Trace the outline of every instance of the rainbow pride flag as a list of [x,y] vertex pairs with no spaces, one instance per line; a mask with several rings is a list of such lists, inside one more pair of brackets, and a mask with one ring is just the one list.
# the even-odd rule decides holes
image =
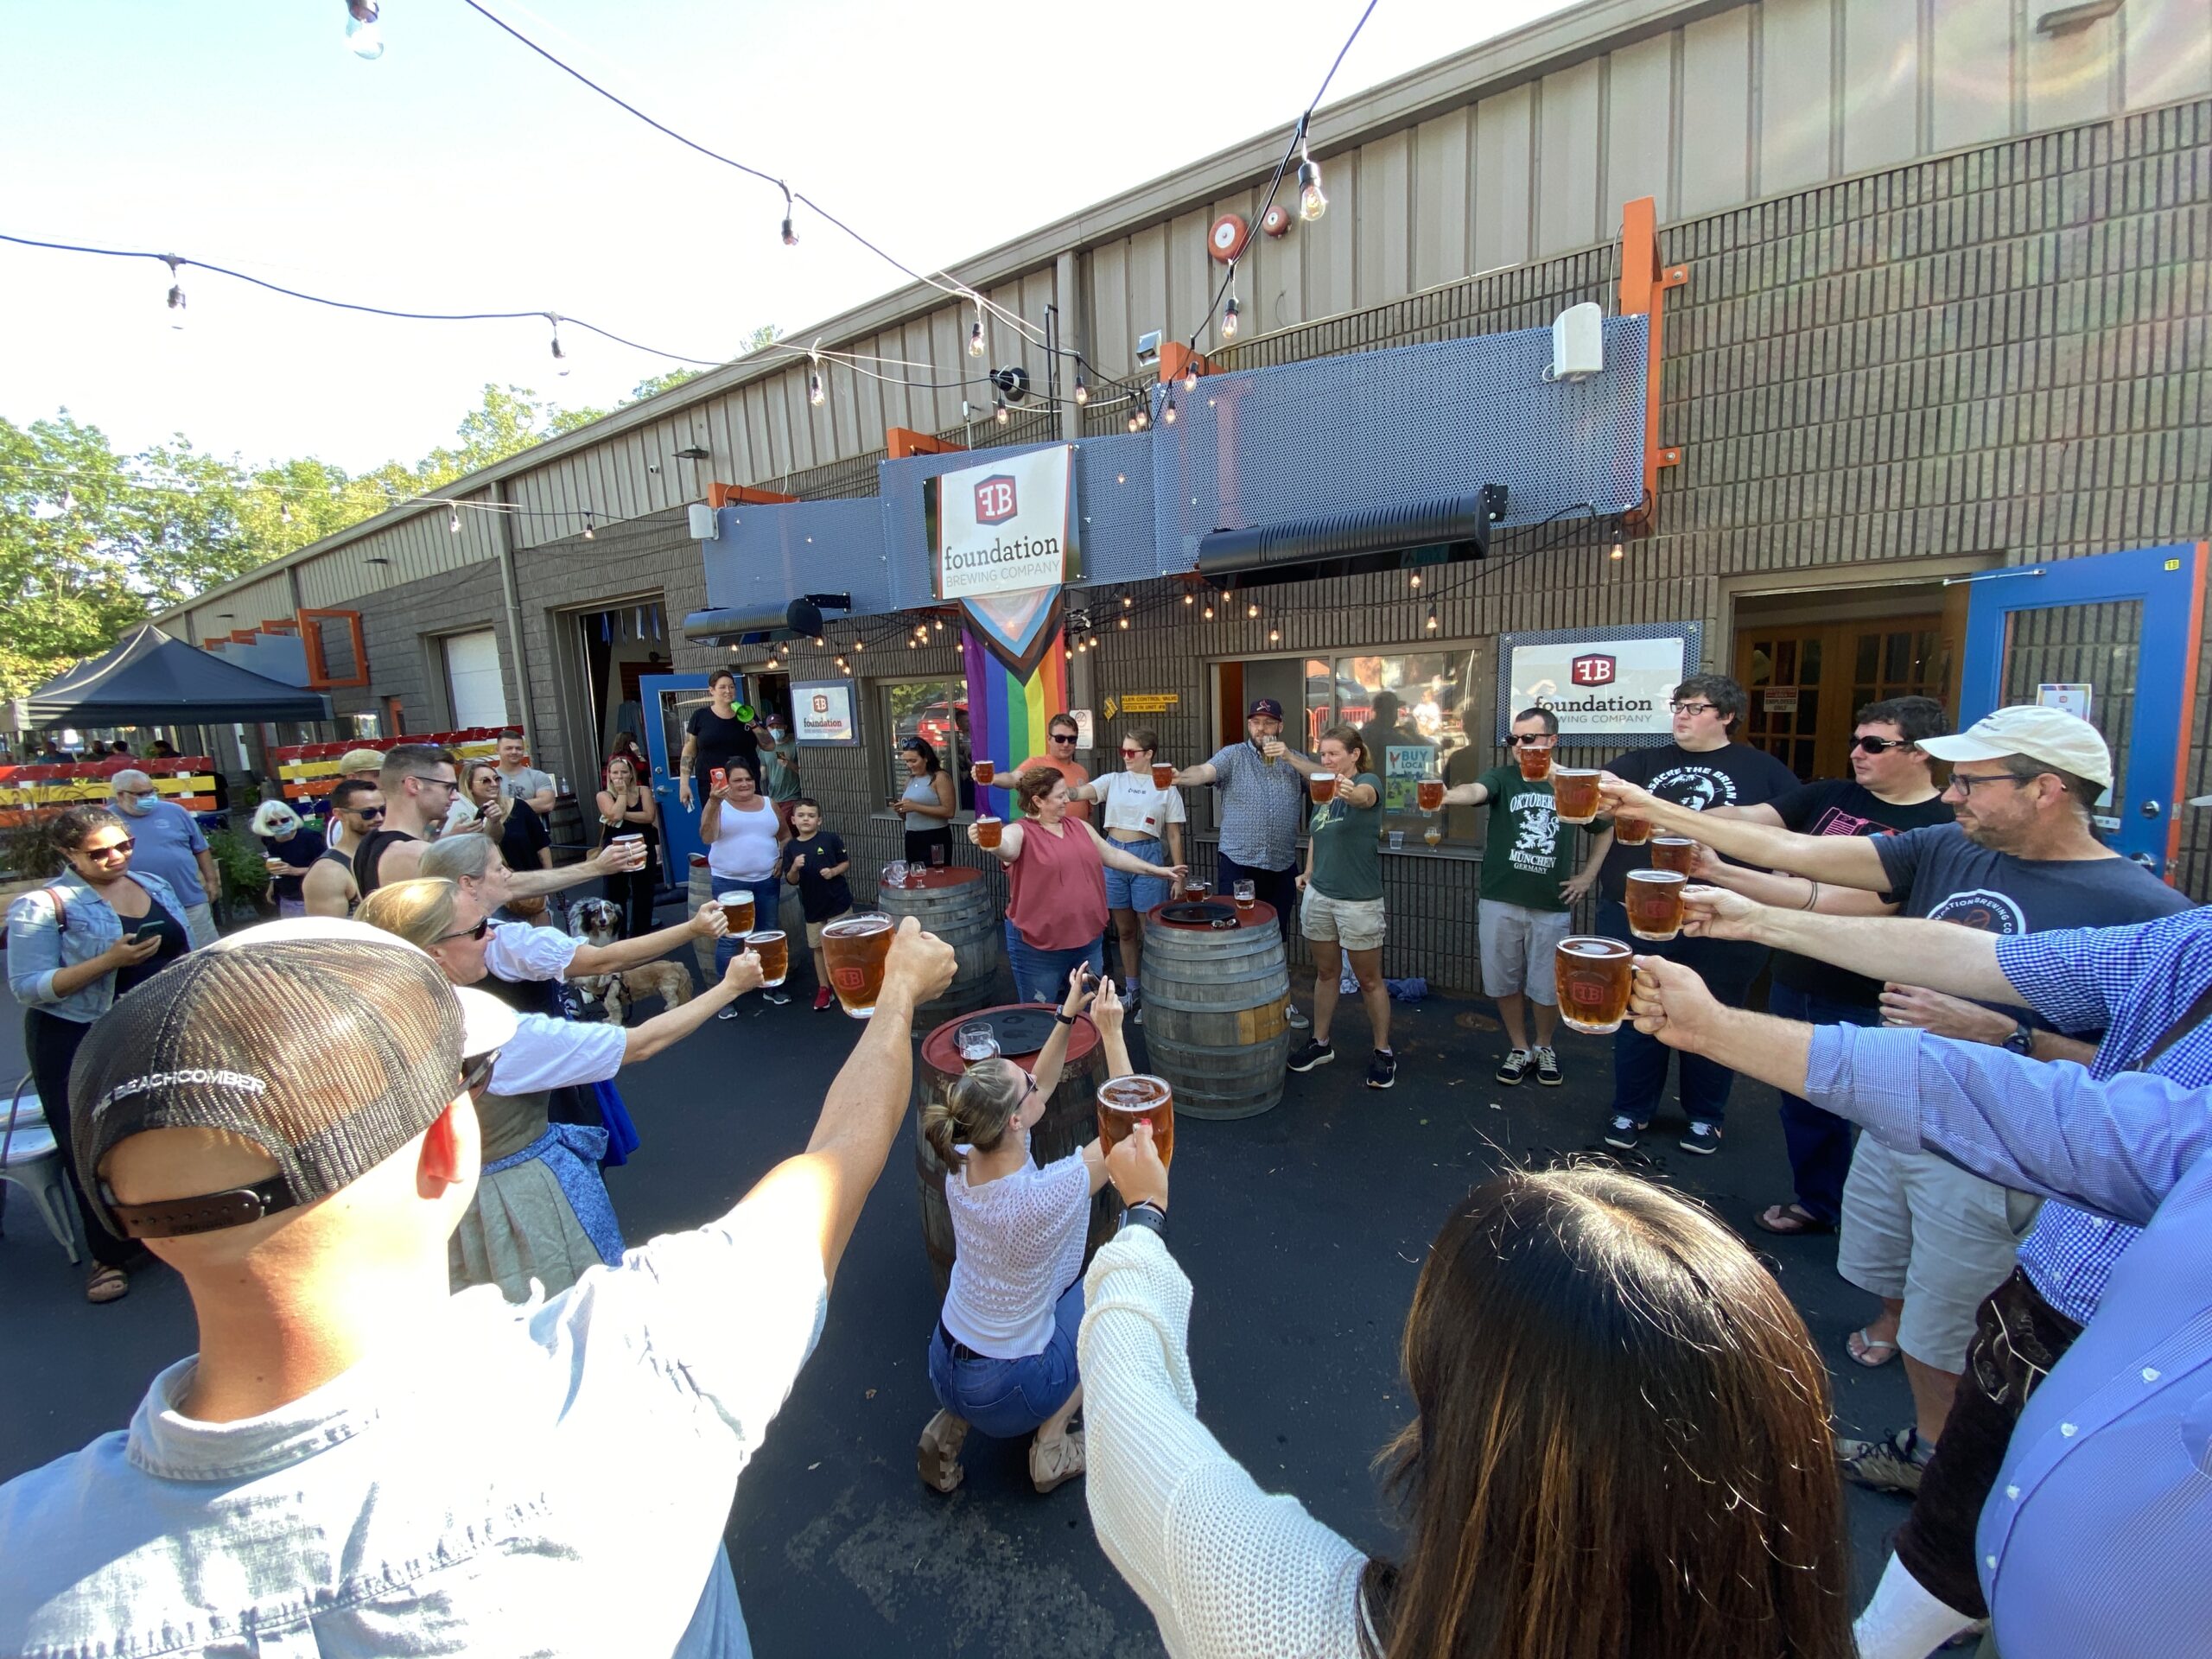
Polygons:
[[[1046,753],[1046,725],[1051,717],[1068,709],[1067,667],[1064,632],[1057,628],[1026,679],[969,627],[962,631],[974,758],[993,761],[1001,779],[1008,779],[1018,763]],[[1011,798],[1001,789],[978,791],[978,810],[988,795],[993,812],[1007,817]]]

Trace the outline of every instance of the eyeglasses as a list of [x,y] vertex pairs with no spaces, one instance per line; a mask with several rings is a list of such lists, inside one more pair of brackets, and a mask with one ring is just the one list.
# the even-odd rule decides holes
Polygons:
[[1676,715],[1694,715],[1706,712],[1719,712],[1719,705],[1707,702],[1676,702],[1670,705],[1672,712]]
[[1555,737],[1549,734],[1516,734],[1512,735],[1510,741],[1512,746],[1526,747],[1549,747],[1556,741]]
[[366,820],[380,819],[385,816],[386,809],[384,805],[372,808],[339,808],[342,813]]
[[2006,772],[1986,774],[1966,774],[1955,771],[1944,793],[1955,787],[1962,795],[1970,797],[1974,787],[1988,783],[2005,782],[2018,785],[2035,781],[2035,777],[2023,777]]
[[455,791],[458,787],[457,779],[451,778],[439,778],[425,775],[418,777],[417,781],[424,785],[442,788],[448,791]]
[[99,846],[86,847],[76,849],[78,856],[93,859],[128,856],[135,846],[135,839],[126,836],[112,842]]
[[1853,741],[1853,748],[1869,754],[1878,755],[1896,749],[1909,748],[1916,746],[1909,740],[1884,738],[1878,736],[1858,736]]
[[461,1087],[474,1096],[480,1096],[487,1085],[502,1051],[495,1050],[481,1056],[464,1058]]
[[435,944],[465,938],[475,941],[480,941],[486,938],[491,923],[488,916],[481,916],[474,927],[440,936],[433,941]]

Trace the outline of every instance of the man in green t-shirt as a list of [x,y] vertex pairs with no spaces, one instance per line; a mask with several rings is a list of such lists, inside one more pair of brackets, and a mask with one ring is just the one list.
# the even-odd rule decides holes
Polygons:
[[[1548,750],[1557,742],[1557,719],[1547,709],[1531,707],[1515,717],[1510,732],[1516,762],[1491,768],[1478,779],[1446,791],[1446,805],[1492,806],[1480,884],[1478,925],[1484,991],[1497,1002],[1511,1047],[1495,1075],[1501,1083],[1516,1084],[1533,1064],[1541,1084],[1557,1086],[1562,1077],[1553,1044],[1558,1018],[1554,963],[1556,945],[1571,930],[1570,909],[1593,885],[1602,860],[1593,856],[1579,874],[1573,866],[1572,840],[1556,817],[1550,783],[1525,781],[1516,758],[1520,749]],[[1529,1002],[1535,1003],[1535,1042],[1531,1046],[1528,1025]]]

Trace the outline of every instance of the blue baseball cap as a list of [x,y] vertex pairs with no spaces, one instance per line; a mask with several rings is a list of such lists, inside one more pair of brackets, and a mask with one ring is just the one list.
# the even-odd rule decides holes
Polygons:
[[1254,700],[1248,712],[1248,718],[1255,718],[1263,716],[1279,719],[1283,718],[1283,709],[1279,701],[1268,696]]

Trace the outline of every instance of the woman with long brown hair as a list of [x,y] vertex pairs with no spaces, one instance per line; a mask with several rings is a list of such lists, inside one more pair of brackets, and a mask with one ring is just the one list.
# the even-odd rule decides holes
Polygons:
[[608,756],[604,770],[605,783],[595,801],[601,825],[601,845],[611,844],[619,836],[640,836],[648,857],[645,867],[604,878],[605,896],[621,908],[628,937],[639,937],[652,931],[659,848],[659,819],[652,792],[631,752],[619,748]]
[[1428,1253],[1406,1324],[1402,1358],[1417,1414],[1385,1453],[1406,1516],[1407,1548],[1396,1563],[1370,1560],[1287,1498],[1265,1494],[1196,1418],[1187,1346],[1192,1287],[1164,1245],[1167,1176],[1142,1125],[1109,1157],[1109,1173],[1135,1218],[1094,1259],[1078,1351],[1084,1386],[1090,1509],[1103,1547],[1154,1612],[1171,1656],[1291,1654],[1373,1659],[1850,1659],[1849,1560],[1829,1427],[1827,1374],[1793,1306],[1740,1240],[1701,1209],[1618,1172],[1589,1166],[1493,1177],[1454,1207]]

